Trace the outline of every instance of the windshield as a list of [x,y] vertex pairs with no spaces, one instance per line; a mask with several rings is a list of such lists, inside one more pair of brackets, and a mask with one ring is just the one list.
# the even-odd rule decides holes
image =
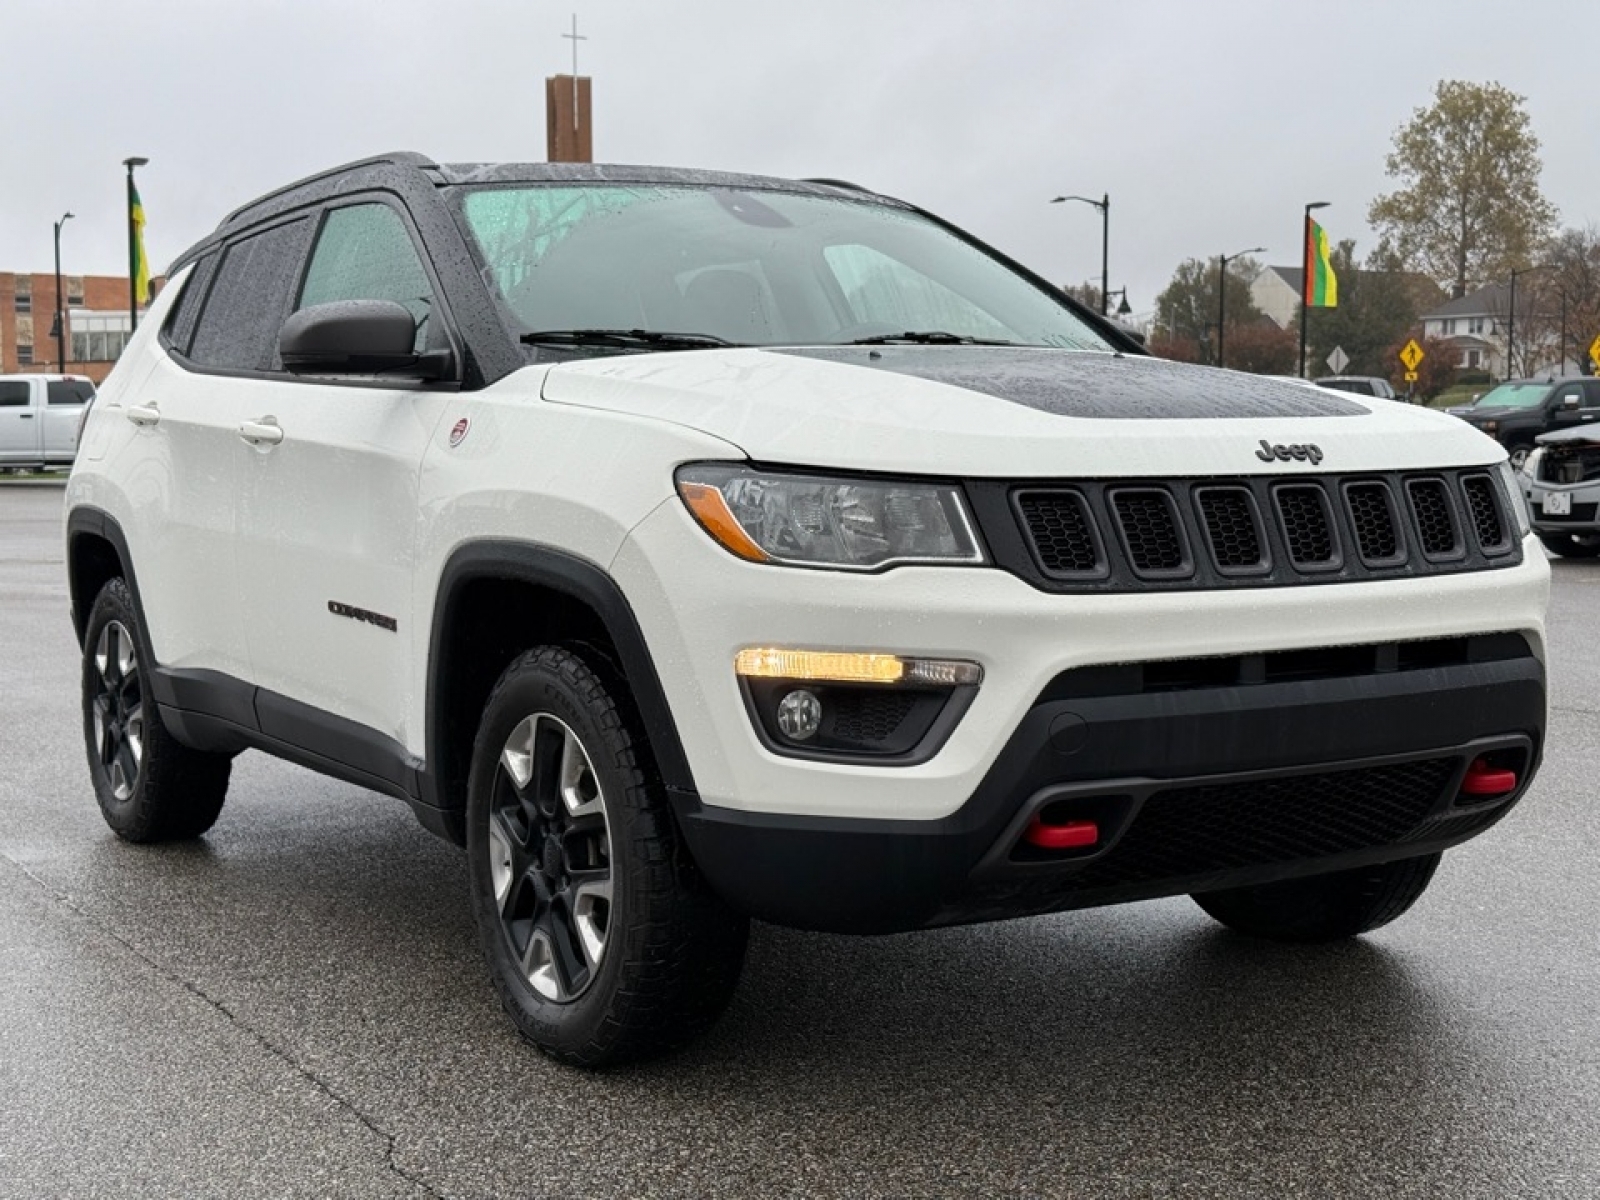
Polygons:
[[464,219],[481,255],[485,276],[529,341],[544,333],[569,335],[553,341],[570,347],[574,332],[612,335],[594,339],[602,353],[672,344],[619,338],[618,333],[695,335],[737,345],[835,344],[933,334],[955,339],[1103,351],[1113,348],[1060,302],[960,238],[915,213],[876,202],[783,192],[659,185],[559,185],[467,189],[461,201]]
[[1497,386],[1475,401],[1471,407],[1476,408],[1535,408],[1550,391],[1549,383],[1529,382],[1509,382]]

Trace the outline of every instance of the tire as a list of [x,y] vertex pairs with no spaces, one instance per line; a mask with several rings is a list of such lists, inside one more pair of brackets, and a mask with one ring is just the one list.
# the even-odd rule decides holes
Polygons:
[[1541,532],[1537,535],[1542,544],[1553,553],[1563,557],[1574,558],[1593,558],[1600,554],[1600,535],[1578,535],[1566,533],[1545,533]]
[[1513,443],[1507,448],[1509,463],[1513,470],[1520,472],[1526,460],[1533,449],[1533,443]]
[[86,748],[92,783],[105,821],[118,836],[133,843],[150,843],[196,838],[213,826],[225,801],[232,756],[197,751],[178,742],[165,727],[146,684],[139,616],[124,580],[115,577],[104,585],[90,609],[84,640],[82,694]]
[[1206,913],[1235,932],[1276,941],[1304,943],[1325,942],[1353,937],[1381,927],[1401,916],[1425,891],[1442,857],[1438,852],[1429,855],[1265,885],[1195,894],[1192,898]]
[[700,877],[682,843],[662,785],[643,770],[635,720],[619,687],[614,693],[581,657],[560,647],[541,647],[521,655],[502,673],[485,706],[472,754],[467,801],[467,845],[472,908],[493,982],[517,1030],[548,1055],[568,1064],[593,1068],[646,1058],[677,1048],[711,1026],[731,999],[743,961],[749,922],[722,904]]

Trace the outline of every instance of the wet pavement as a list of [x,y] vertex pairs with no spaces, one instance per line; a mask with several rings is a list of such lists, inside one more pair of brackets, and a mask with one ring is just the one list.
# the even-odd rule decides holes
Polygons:
[[1551,737],[1544,770],[1527,801],[1489,834],[1447,855],[1430,891],[1400,922],[1349,945],[1293,950],[1229,936],[1184,899],[912,936],[852,940],[757,926],[744,978],[727,1018],[688,1052],[644,1067],[591,1075],[554,1065],[517,1038],[497,1007],[469,925],[463,855],[419,828],[402,804],[251,753],[239,759],[223,817],[202,841],[150,849],[121,844],[100,821],[86,775],[61,553],[61,489],[0,485],[0,1196],[542,1196],[1592,1197],[1600,1194],[1600,708],[1600,563],[1554,563]]

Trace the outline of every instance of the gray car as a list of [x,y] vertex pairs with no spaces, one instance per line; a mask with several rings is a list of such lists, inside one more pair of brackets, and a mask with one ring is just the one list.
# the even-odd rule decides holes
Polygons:
[[1588,558],[1600,555],[1600,427],[1584,425],[1538,435],[1535,448],[1522,465],[1522,484],[1531,509],[1534,531],[1548,550],[1563,556]]

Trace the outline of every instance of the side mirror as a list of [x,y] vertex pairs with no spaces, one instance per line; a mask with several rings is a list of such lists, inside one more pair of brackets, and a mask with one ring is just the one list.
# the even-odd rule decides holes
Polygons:
[[312,306],[290,315],[279,334],[279,353],[285,369],[297,375],[361,375],[398,374],[429,381],[445,377],[455,369],[450,350],[414,353],[417,324],[409,311],[397,302],[381,300],[348,300]]
[[1572,411],[1581,407],[1582,401],[1580,393],[1566,393],[1561,396],[1559,406],[1562,411]]

